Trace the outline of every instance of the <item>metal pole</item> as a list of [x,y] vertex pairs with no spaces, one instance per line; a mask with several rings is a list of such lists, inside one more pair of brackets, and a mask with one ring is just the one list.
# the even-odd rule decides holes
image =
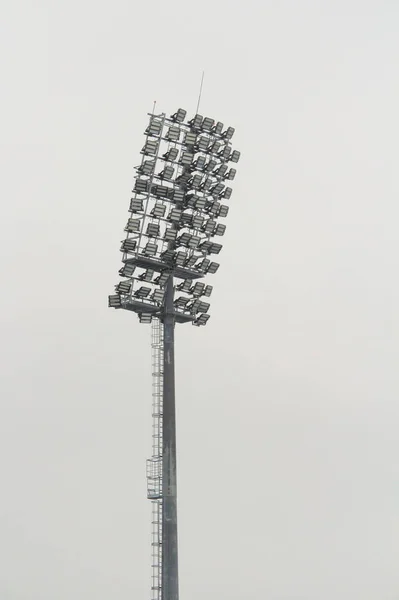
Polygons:
[[178,600],[179,596],[178,583],[178,548],[177,525],[177,492],[176,469],[176,430],[175,397],[174,348],[174,328],[175,324],[173,298],[174,294],[173,281],[173,274],[170,274],[165,293],[163,325],[164,329],[164,361],[163,384],[163,415],[162,419],[163,427],[162,478],[162,600]]

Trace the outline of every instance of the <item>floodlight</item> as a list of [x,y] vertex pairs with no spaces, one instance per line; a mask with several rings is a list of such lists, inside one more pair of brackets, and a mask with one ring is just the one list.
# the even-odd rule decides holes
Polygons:
[[177,245],[180,246],[188,246],[191,236],[189,233],[183,233],[177,240]]
[[192,226],[196,229],[200,229],[204,221],[204,217],[200,215],[194,215],[192,219]]
[[168,131],[166,135],[166,138],[170,141],[171,141],[175,142],[179,140],[181,131],[179,127],[177,126],[171,126]]
[[152,269],[148,269],[143,273],[139,276],[139,278],[140,280],[149,282],[152,281],[155,271]]
[[176,179],[176,183],[180,185],[178,186],[186,187],[191,177],[191,175],[189,171],[183,171]]
[[153,282],[159,285],[163,288],[166,284],[169,278],[169,273],[167,272],[163,272]]
[[142,151],[144,155],[156,156],[158,150],[159,142],[158,140],[152,140],[148,138]]
[[193,254],[193,255],[188,258],[185,263],[185,267],[190,268],[194,266],[198,259],[198,256]]
[[152,317],[151,313],[139,313],[139,319],[140,323],[150,324],[152,321]]
[[182,211],[176,208],[172,208],[168,216],[168,220],[172,221],[173,222],[179,222],[181,217]]
[[214,181],[211,177],[206,177],[201,185],[201,190],[207,191],[211,188],[214,183]]
[[144,161],[137,169],[140,174],[146,175],[150,176],[153,172],[155,167],[155,161],[153,161],[147,160],[149,161]]
[[203,241],[199,246],[199,248],[203,254],[209,254],[213,243],[208,240],[205,240],[207,241]]
[[213,128],[212,133],[217,134],[215,135],[220,135],[222,132],[224,125],[222,122],[217,122],[217,123]]
[[174,250],[170,248],[161,253],[161,257],[163,261],[167,263],[171,263],[174,257]]
[[221,245],[223,244],[213,243],[212,242],[209,252],[211,254],[219,254],[223,246]]
[[185,280],[177,286],[177,288],[179,291],[183,291],[187,293],[188,293],[191,288],[192,282],[192,280],[191,279],[187,279]]
[[206,165],[205,170],[205,171],[209,172],[213,171],[217,164],[217,161],[214,159],[210,159]]
[[222,236],[224,235],[226,228],[227,227],[223,224],[219,224],[221,223],[217,224],[215,231],[215,235]]
[[183,266],[187,257],[187,255],[186,253],[182,251],[179,251],[175,253],[175,259],[176,265]]
[[216,273],[220,266],[220,264],[215,262],[211,262],[207,269],[207,273],[211,273],[212,274]]
[[206,198],[204,197],[196,197],[195,206],[196,209],[199,210],[204,210],[206,205]]
[[166,161],[170,162],[174,162],[176,159],[179,153],[178,149],[176,148],[170,148],[164,155],[163,153],[163,157]]
[[190,179],[189,183],[190,187],[194,189],[198,189],[200,187],[202,179],[202,176],[198,174],[196,174]]
[[193,164],[192,167],[193,168],[197,170],[201,170],[204,169],[206,162],[206,157],[202,155],[200,155]]
[[161,179],[165,179],[169,180],[173,178],[174,172],[174,168],[170,166],[166,166],[160,173],[159,176]]
[[131,281],[121,281],[115,286],[115,290],[120,294],[126,295],[130,293],[132,286],[132,285]]
[[197,269],[201,272],[207,272],[211,264],[211,261],[208,259],[204,258],[201,262],[196,265],[196,269]]
[[209,152],[216,155],[218,154],[220,149],[222,145],[222,142],[217,140],[216,139],[208,149]]
[[202,129],[210,132],[214,124],[214,119],[207,117],[205,117],[202,123]]
[[195,249],[198,247],[201,238],[197,236],[191,235],[188,243],[188,247],[191,249]]
[[240,157],[240,152],[236,150],[234,150],[231,155],[230,158],[231,161],[235,163],[237,163],[239,161]]
[[166,210],[166,205],[159,203],[155,203],[154,207],[153,208],[150,213],[150,215],[157,218],[161,218],[164,217]]
[[154,301],[159,303],[162,302],[164,295],[164,291],[162,290],[156,289],[153,293],[151,297]]
[[219,157],[225,160],[228,160],[230,156],[231,152],[231,146],[227,145],[223,147],[223,148],[218,154]]
[[198,311],[200,303],[200,301],[199,299],[195,299],[195,300],[190,302],[187,307],[190,311],[192,314],[196,314]]
[[232,168],[231,168],[227,174],[225,179],[232,180],[235,178],[236,174],[236,169]]
[[207,212],[213,217],[217,216],[220,208],[220,203],[216,201],[212,202],[210,202],[208,206],[207,204]]
[[193,324],[197,326],[201,326],[206,325],[206,324],[210,317],[210,315],[206,314],[202,314],[195,320],[194,320]]
[[180,296],[175,300],[174,301],[175,306],[179,307],[180,308],[185,308],[190,299],[187,297]]
[[164,236],[164,240],[172,242],[176,240],[177,234],[177,230],[171,228],[167,228],[165,231]]
[[185,194],[186,193],[182,190],[178,189],[174,189],[172,194],[169,196],[168,194],[168,198],[170,197],[175,203],[182,202],[184,198]]
[[205,284],[201,282],[197,282],[192,288],[190,291],[190,292],[193,296],[198,297],[202,295],[205,288]]
[[229,140],[233,137],[235,130],[236,129],[232,127],[228,127],[224,133],[223,132],[222,137],[228,140]]
[[202,115],[196,114],[194,118],[189,121],[189,125],[194,129],[197,129],[201,128],[201,127],[203,119]]
[[160,227],[159,223],[150,222],[152,223],[148,223],[146,235],[149,237],[158,237],[160,232]]
[[198,306],[198,312],[205,313],[207,313],[209,309],[210,305],[209,303],[203,302],[201,301]]
[[137,243],[136,240],[134,240],[130,238],[126,238],[126,239],[122,241],[121,251],[129,253],[131,253],[135,251]]
[[197,138],[197,136],[195,133],[191,132],[187,132],[185,135],[184,140],[184,144],[187,146],[194,146],[196,142]]
[[135,296],[139,298],[145,298],[150,294],[151,290],[151,288],[142,286],[134,293],[134,297]]
[[223,198],[229,199],[231,197],[232,193],[232,188],[228,187],[226,187],[223,192],[222,195]]
[[204,224],[202,227],[202,230],[208,235],[212,235],[216,226],[216,221],[211,219],[208,219]]
[[202,136],[198,138],[196,148],[199,151],[203,151],[204,153],[207,149],[209,145],[209,138],[205,137],[206,136]]
[[118,308],[119,308],[122,306],[121,299],[119,295],[110,295],[108,298],[108,303],[109,307]]
[[217,184],[213,186],[210,190],[212,196],[220,196],[224,189],[224,187],[223,183],[217,183]]
[[219,210],[218,215],[220,217],[226,217],[229,211],[229,207],[226,205],[221,205]]
[[205,296],[210,297],[213,289],[213,286],[209,285],[206,285],[203,294]]
[[148,190],[149,185],[149,181],[148,180],[140,179],[136,179],[135,184],[134,191],[135,191],[139,194],[145,194]]
[[157,244],[155,243],[149,242],[145,245],[143,253],[146,256],[155,256],[157,252],[158,248]]
[[162,121],[153,119],[150,122],[150,123],[145,132],[146,135],[155,136],[159,136],[162,130]]
[[123,277],[132,277],[135,271],[136,267],[136,266],[129,263],[126,263],[119,271],[119,275]]
[[153,185],[151,189],[151,193],[155,196],[159,198],[167,198],[168,196],[169,190],[172,189],[168,187],[163,185]]
[[192,153],[186,152],[182,152],[179,162],[184,165],[191,165],[191,164],[193,160],[194,156]]
[[129,218],[125,228],[125,231],[132,233],[135,233],[140,231],[141,224],[141,220],[137,219]]
[[218,176],[223,177],[228,169],[228,165],[224,164],[221,164],[214,172],[214,174]]
[[187,112],[183,109],[179,108],[176,113],[171,116],[172,120],[181,123],[185,120]]

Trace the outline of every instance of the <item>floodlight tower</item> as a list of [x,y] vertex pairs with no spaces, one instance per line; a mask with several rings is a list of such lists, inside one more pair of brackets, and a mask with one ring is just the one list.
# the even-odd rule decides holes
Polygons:
[[218,220],[227,216],[229,208],[223,201],[230,198],[232,189],[224,184],[235,177],[237,171],[228,164],[238,162],[241,154],[230,146],[235,129],[198,114],[186,122],[186,110],[179,109],[170,118],[164,114],[150,114],[140,166],[136,167],[137,173],[129,209],[130,215],[125,228],[126,236],[121,245],[123,267],[118,272],[123,279],[116,285],[116,294],[109,296],[109,307],[136,312],[141,323],[152,323],[153,377],[153,455],[147,462],[148,498],[152,500],[152,600],[178,600],[178,563],[175,396],[174,329],[176,323],[191,323],[196,326],[204,326],[209,318],[209,303],[202,298],[211,296],[213,287],[200,281],[206,274],[215,274],[220,265],[207,257],[221,252],[222,245],[214,241],[213,237],[225,235],[226,226]]

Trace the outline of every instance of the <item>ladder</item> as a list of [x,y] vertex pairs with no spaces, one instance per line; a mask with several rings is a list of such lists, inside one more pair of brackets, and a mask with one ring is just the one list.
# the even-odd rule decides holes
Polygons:
[[147,461],[147,498],[151,500],[152,505],[151,518],[151,600],[162,600],[162,433],[163,389],[163,329],[162,324],[156,317],[152,321],[151,337],[152,359],[152,456]]

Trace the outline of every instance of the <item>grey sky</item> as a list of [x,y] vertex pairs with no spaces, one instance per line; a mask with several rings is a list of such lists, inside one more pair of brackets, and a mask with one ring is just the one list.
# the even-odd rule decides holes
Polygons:
[[219,273],[213,278],[212,317],[206,329],[177,328],[177,363],[181,598],[218,600],[397,600],[399,596],[399,375],[398,265],[399,5],[392,0],[215,2],[150,2],[73,0],[69,2],[6,2],[1,25],[2,117],[0,148],[3,166],[1,264],[4,289],[1,299],[0,512],[0,596],[2,600],[124,600],[149,597],[150,505],[145,498],[145,458],[150,454],[150,329],[125,313],[107,310],[107,294],[112,292],[120,262],[119,243],[126,218],[134,165],[138,163],[147,113],[155,99],[168,114],[180,106],[194,113],[202,69],[206,71],[201,111],[236,127],[235,146],[242,151]]

